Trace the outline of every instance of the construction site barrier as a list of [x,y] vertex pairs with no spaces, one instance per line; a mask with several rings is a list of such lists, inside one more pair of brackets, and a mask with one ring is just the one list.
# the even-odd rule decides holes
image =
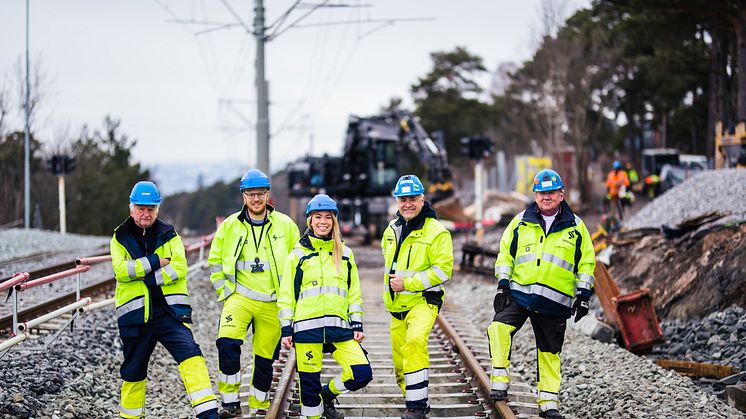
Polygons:
[[78,265],[87,265],[89,266],[97,264],[111,261],[112,259],[111,255],[104,255],[102,256],[97,256],[85,258],[80,258],[76,259],[75,264]]
[[26,281],[30,278],[30,274],[27,272],[20,272],[22,273],[17,273],[12,276],[9,280],[2,283],[0,283],[0,292],[2,292],[9,289],[22,282]]
[[[88,271],[92,265],[109,262],[113,259],[110,254],[92,257],[80,258],[75,259],[75,268],[59,272],[36,279],[30,280],[30,274],[26,272],[17,273],[7,281],[0,284],[0,291],[11,290],[13,301],[13,321],[12,332],[14,336],[0,344],[0,352],[7,350],[17,344],[26,340],[29,336],[28,330],[52,319],[73,311],[81,313],[116,304],[113,298],[93,303],[91,297],[81,298],[80,294],[81,286],[81,274]],[[69,277],[77,274],[76,302],[34,319],[18,324],[18,293],[36,287]],[[202,236],[199,242],[185,246],[185,253],[199,252],[198,262],[189,268],[200,269],[206,265],[204,254],[205,249],[210,246],[215,233],[208,235]]]
[[18,324],[18,332],[26,332],[32,328],[37,326],[52,319],[76,310],[83,313],[82,307],[83,307],[91,303],[92,299],[89,297],[85,297],[85,298],[39,317],[22,323]]
[[88,271],[91,267],[87,265],[83,265],[75,268],[63,271],[53,274],[49,275],[33,280],[23,282],[18,284],[14,287],[16,291],[22,291],[59,280],[68,277]]
[[115,305],[115,299],[113,298],[109,298],[111,299],[108,299],[96,302],[92,302],[92,303],[82,308],[84,312],[92,311],[98,309],[111,305]]

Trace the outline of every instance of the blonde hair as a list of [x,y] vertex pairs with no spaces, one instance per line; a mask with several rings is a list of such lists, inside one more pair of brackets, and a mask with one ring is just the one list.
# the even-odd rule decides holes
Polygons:
[[[339,272],[341,268],[341,263],[342,255],[344,247],[342,240],[341,231],[337,217],[334,212],[330,211],[332,214],[333,223],[332,230],[333,250],[332,254],[337,272]],[[312,212],[307,219],[307,227],[313,232],[311,224]]]

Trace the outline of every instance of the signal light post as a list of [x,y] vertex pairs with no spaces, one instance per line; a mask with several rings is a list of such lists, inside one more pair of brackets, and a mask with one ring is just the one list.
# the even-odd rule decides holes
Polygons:
[[65,193],[65,174],[74,171],[76,167],[76,159],[74,156],[62,155],[53,155],[47,162],[49,171],[58,177],[58,205],[60,217],[60,234],[66,234],[66,216]]
[[475,231],[475,239],[477,244],[481,245],[484,233],[482,222],[483,218],[484,171],[483,166],[484,159],[492,156],[494,141],[487,137],[464,137],[460,139],[461,147],[461,151],[471,159],[475,161],[474,185],[475,187]]

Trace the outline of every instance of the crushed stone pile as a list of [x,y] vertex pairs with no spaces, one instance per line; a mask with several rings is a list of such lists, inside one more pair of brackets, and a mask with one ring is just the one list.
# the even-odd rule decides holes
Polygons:
[[[736,367],[741,371],[746,371],[746,311],[742,307],[732,306],[723,311],[713,313],[702,319],[687,322],[677,321],[667,321],[662,323],[662,329],[667,342],[663,345],[655,346],[654,357],[709,363]],[[719,380],[707,378],[702,378],[694,381],[706,392],[720,396],[724,391],[725,383]],[[746,376],[739,379],[746,382]]]
[[641,228],[659,228],[662,224],[675,225],[686,219],[699,216],[703,214],[715,211],[726,212],[731,214],[728,220],[734,222],[746,220],[746,169],[721,169],[705,171],[694,176],[664,193],[644,207],[632,217],[624,223],[624,227],[629,230]]

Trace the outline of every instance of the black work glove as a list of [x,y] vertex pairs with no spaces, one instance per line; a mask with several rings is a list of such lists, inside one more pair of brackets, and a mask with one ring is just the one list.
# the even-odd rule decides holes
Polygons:
[[494,298],[493,306],[496,314],[500,312],[506,307],[510,304],[511,300],[510,293],[510,289],[507,287],[499,287],[496,294]]
[[578,322],[582,318],[588,314],[589,310],[589,298],[585,297],[581,295],[578,295],[574,302],[571,310],[571,314],[575,316],[574,322]]

